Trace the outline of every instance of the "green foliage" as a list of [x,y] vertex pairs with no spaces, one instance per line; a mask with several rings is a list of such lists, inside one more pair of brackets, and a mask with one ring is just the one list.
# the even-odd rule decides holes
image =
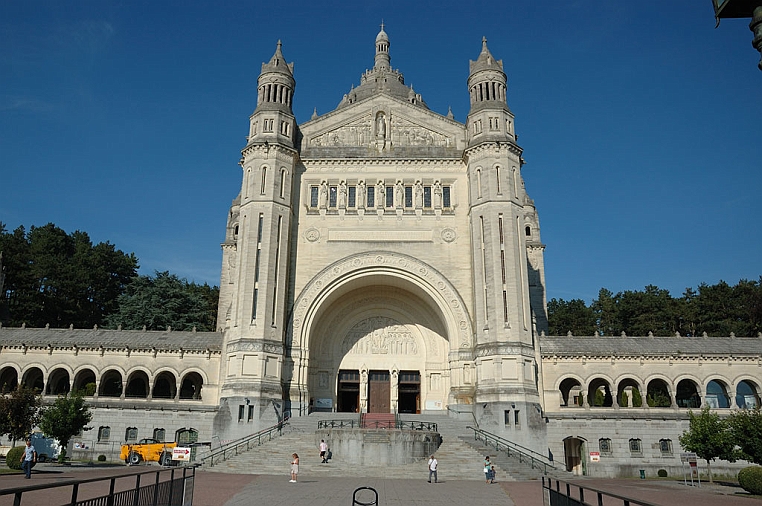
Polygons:
[[642,397],[638,389],[633,387],[632,391],[633,397],[633,407],[642,407],[643,403]]
[[24,227],[19,227],[11,233],[5,232],[5,227],[0,224],[0,249],[3,253],[5,275],[4,292],[0,294],[0,320],[7,326],[19,326],[23,323],[33,327],[43,327],[47,324],[55,328],[65,327],[71,324],[78,328],[85,328],[103,324],[104,316],[117,310],[117,298],[123,291],[129,280],[137,274],[138,261],[134,254],[125,254],[107,242],[93,245],[87,233],[79,231],[68,234],[51,223],[42,227],[31,227],[27,233]]
[[62,449],[58,460],[64,460],[66,453],[66,449],[71,438],[80,433],[92,419],[92,414],[81,395],[74,393],[60,396],[56,399],[55,403],[45,411],[39,424],[40,428],[46,436],[58,439]]
[[12,448],[7,452],[6,459],[7,466],[11,469],[17,470],[21,470],[21,457],[25,452],[25,446],[17,446]]
[[629,402],[629,398],[626,392],[622,390],[621,396],[620,394],[619,405],[621,407],[627,407]]
[[738,474],[738,481],[740,486],[749,493],[756,495],[762,495],[762,467],[756,466],[750,466],[740,470]]
[[100,462],[105,462],[107,459],[106,455],[100,454],[99,456],[98,454],[97,461]]
[[657,476],[663,478],[664,478],[668,477],[668,473],[666,469],[659,469],[657,472]]
[[762,464],[762,413],[759,406],[754,409],[745,409],[733,412],[728,419],[727,423],[735,441],[743,455],[744,460],[747,460],[756,464]]
[[596,331],[595,319],[592,308],[587,307],[584,301],[580,299],[575,299],[568,301],[553,298],[548,302],[549,326],[549,331],[550,335],[565,335],[570,331],[575,335],[581,335],[588,336],[593,335]]
[[596,389],[595,391],[594,398],[594,406],[599,407],[604,406],[605,400],[605,396],[604,392],[600,389]]
[[697,414],[689,410],[689,429],[682,434],[679,438],[680,443],[686,451],[695,452],[698,457],[706,460],[709,473],[710,482],[713,481],[710,462],[718,458],[732,462],[735,461],[736,455],[734,451],[735,440],[728,423],[720,418],[718,414],[710,411],[709,407],[705,407]]
[[668,291],[653,285],[646,286],[642,291],[630,290],[614,293],[604,288],[600,290],[597,298],[588,306],[581,300],[552,299],[548,304],[548,323],[550,335],[565,335],[570,331],[575,335],[591,335],[618,336],[623,332],[632,336],[644,336],[651,332],[656,336],[673,336],[678,332],[682,335],[700,335],[705,332],[710,336],[728,336],[731,332],[738,336],[756,336],[762,329],[762,276],[758,281],[741,280],[733,287],[722,281],[714,285],[700,284],[697,291],[688,287],[681,297],[672,297]]
[[671,407],[671,398],[661,391],[657,390],[651,394],[647,395],[647,399],[646,401],[649,407]]
[[107,324],[113,328],[121,325],[127,329],[140,329],[145,325],[148,330],[164,330],[169,326],[177,330],[191,330],[195,327],[200,331],[214,331],[216,327],[217,300],[219,295],[219,288],[206,285],[197,285],[168,272],[156,272],[154,277],[142,275],[132,279],[124,294],[119,297],[119,311],[107,317]]
[[11,440],[15,441],[24,439],[38,423],[42,414],[42,401],[36,390],[21,386],[7,394],[0,397],[0,435],[7,434]]

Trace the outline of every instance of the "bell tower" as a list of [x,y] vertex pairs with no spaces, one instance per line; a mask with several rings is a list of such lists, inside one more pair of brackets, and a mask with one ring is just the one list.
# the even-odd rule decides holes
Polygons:
[[544,451],[545,430],[541,415],[538,379],[539,369],[532,300],[536,299],[544,312],[544,296],[541,301],[534,293],[533,285],[542,277],[541,250],[539,258],[539,278],[529,264],[537,254],[528,252],[534,241],[539,241],[539,228],[534,205],[525,192],[521,172],[523,161],[514,128],[514,117],[506,102],[507,80],[502,61],[493,58],[483,38],[481,53],[476,61],[471,61],[468,85],[471,106],[467,119],[467,147],[464,154],[469,182],[469,210],[473,261],[475,350],[478,383],[475,396],[475,413],[481,427],[493,425],[511,434],[510,439],[526,446]]
[[281,377],[284,358],[284,345],[290,238],[293,181],[297,157],[296,142],[297,127],[292,108],[294,88],[293,65],[285,62],[279,40],[275,52],[268,63],[263,63],[257,85],[257,106],[249,121],[249,134],[239,163],[243,172],[241,191],[231,207],[223,253],[219,318],[225,334],[221,368],[222,383],[220,412],[215,419],[215,433],[231,438],[251,433],[261,427],[275,424],[283,415]]

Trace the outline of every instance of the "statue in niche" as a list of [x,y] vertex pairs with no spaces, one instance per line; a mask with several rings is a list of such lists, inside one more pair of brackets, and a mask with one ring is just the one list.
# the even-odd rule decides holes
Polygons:
[[421,181],[417,180],[415,183],[414,196],[415,194],[415,208],[423,208],[423,187]]
[[327,181],[321,181],[320,189],[319,208],[326,208],[328,200],[328,186]]
[[347,186],[345,181],[341,181],[339,186],[338,203],[338,207],[342,209],[346,207],[347,193]]
[[376,208],[382,209],[385,205],[384,197],[385,193],[384,182],[380,179],[376,185],[376,196],[375,194],[376,202]]
[[366,188],[364,180],[360,180],[357,186],[356,205],[357,208],[365,208],[365,202]]
[[402,181],[398,179],[395,186],[395,193],[396,207],[404,207],[404,187]]
[[441,208],[442,204],[442,188],[441,184],[438,179],[434,184],[433,192],[434,194],[434,208]]
[[377,116],[377,125],[376,134],[378,139],[384,140],[386,137],[386,124],[385,117],[383,113],[379,113]]

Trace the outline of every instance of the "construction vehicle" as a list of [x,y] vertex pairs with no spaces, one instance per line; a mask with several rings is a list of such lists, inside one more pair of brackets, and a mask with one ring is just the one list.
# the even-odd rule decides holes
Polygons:
[[171,465],[173,449],[177,446],[177,442],[161,442],[155,439],[147,438],[140,440],[136,443],[130,444],[125,444],[121,446],[120,459],[129,465],[136,465],[142,462],[157,462],[163,466]]

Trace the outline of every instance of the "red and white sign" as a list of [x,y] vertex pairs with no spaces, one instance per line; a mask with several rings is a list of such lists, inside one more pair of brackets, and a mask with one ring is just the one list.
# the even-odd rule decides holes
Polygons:
[[191,449],[186,447],[174,447],[172,453],[172,460],[179,461],[190,461],[191,455]]
[[593,462],[599,462],[600,460],[600,452],[595,451],[591,451],[590,453],[589,451],[590,461]]

